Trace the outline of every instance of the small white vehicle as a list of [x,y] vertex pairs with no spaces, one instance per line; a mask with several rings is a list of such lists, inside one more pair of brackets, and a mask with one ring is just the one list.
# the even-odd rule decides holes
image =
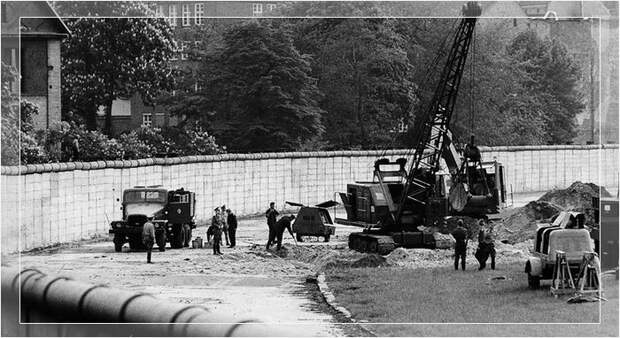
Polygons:
[[556,251],[562,251],[566,253],[566,260],[571,271],[572,277],[577,277],[583,260],[584,253],[594,251],[593,243],[588,230],[584,227],[585,219],[585,214],[576,212],[561,212],[552,224],[539,224],[536,234],[533,250],[530,251],[530,256],[525,266],[525,271],[528,275],[528,284],[531,289],[539,288],[541,279],[552,279],[556,258]]

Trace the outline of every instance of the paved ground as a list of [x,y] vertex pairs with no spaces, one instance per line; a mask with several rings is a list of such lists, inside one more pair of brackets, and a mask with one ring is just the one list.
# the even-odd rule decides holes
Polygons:
[[[310,266],[283,259],[265,250],[267,235],[263,218],[241,220],[238,232],[238,247],[233,249],[222,247],[223,256],[213,256],[211,249],[168,249],[164,252],[153,251],[153,264],[145,264],[145,252],[131,252],[126,243],[122,253],[116,253],[111,241],[90,243],[41,252],[21,255],[21,267],[36,267],[48,273],[68,276],[86,282],[109,285],[126,289],[150,293],[172,301],[205,306],[214,312],[225,313],[236,319],[258,319],[268,323],[287,324],[298,329],[302,336],[324,336],[360,335],[365,333],[351,325],[335,325],[346,320],[337,316],[322,300],[315,284],[305,284],[305,277],[311,273]],[[340,228],[329,244],[312,238],[298,245],[334,245],[343,243],[352,229]],[[198,227],[193,235],[205,237],[206,227]],[[285,239],[286,244],[295,245],[289,234]],[[18,256],[8,257],[9,262],[16,263]]]
[[[131,252],[126,244],[121,254],[115,252],[111,241],[88,243],[35,253],[3,257],[3,263],[16,264],[20,257],[22,267],[36,267],[47,273],[65,275],[83,281],[151,293],[172,301],[205,306],[215,312],[223,312],[237,319],[251,318],[280,325],[287,324],[305,336],[336,336],[349,335],[358,336],[368,334],[356,325],[337,325],[347,320],[327,306],[316,289],[316,285],[305,283],[305,277],[311,273],[312,267],[307,264],[279,257],[264,249],[267,238],[266,224],[263,217],[240,220],[238,235],[238,247],[233,249],[222,247],[223,256],[213,256],[210,249],[170,249],[165,252],[153,251],[154,264],[146,265],[144,252]],[[342,226],[337,228],[336,233],[328,244],[316,238],[307,239],[301,246],[345,246],[348,234],[359,228]],[[514,195],[512,200],[513,206],[521,206],[540,197],[542,193]],[[205,238],[206,226],[195,230],[194,235]],[[285,235],[286,245],[295,245],[290,235]],[[337,210],[337,217],[345,217],[343,210]]]

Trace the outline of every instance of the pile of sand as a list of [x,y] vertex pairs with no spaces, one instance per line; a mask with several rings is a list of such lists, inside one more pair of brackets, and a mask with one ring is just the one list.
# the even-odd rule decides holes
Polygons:
[[534,238],[536,229],[538,223],[550,222],[562,209],[561,207],[544,201],[533,201],[523,207],[519,208],[509,216],[496,224],[495,229],[496,237],[499,241],[503,241],[512,244],[521,242]]
[[320,271],[330,269],[373,267],[386,265],[386,259],[378,254],[359,253],[342,246],[338,247],[326,246],[294,246],[286,244],[278,251],[272,252],[279,257],[295,260],[312,265],[315,271]]
[[[545,223],[552,222],[555,217],[560,212],[564,210],[571,210],[583,212],[592,207],[592,197],[598,197],[600,193],[604,197],[611,196],[604,188],[600,188],[596,185],[592,183],[575,182],[568,189],[557,189],[548,192],[536,201],[532,201],[523,207],[517,209],[510,215],[497,224],[495,228],[497,239],[506,243],[514,244],[535,238],[535,232],[538,223]],[[591,217],[586,223],[592,223]]]
[[566,189],[558,189],[550,191],[543,195],[538,201],[545,201],[562,207],[567,210],[571,210],[583,212],[587,209],[593,207],[592,200],[593,197],[611,197],[610,193],[603,187],[600,187],[592,183],[583,183],[578,181],[574,183]]

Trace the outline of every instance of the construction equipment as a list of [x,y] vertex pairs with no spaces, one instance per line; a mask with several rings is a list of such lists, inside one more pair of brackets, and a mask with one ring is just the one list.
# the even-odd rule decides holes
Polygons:
[[[552,294],[557,295],[565,292],[560,290],[566,289],[566,278],[570,277],[574,294],[576,284],[572,276],[580,276],[585,254],[593,253],[593,245],[589,232],[585,227],[585,214],[577,212],[571,212],[563,211],[557,216],[552,224],[540,224],[537,230],[533,249],[525,265],[525,271],[528,275],[528,286],[533,289],[539,288],[541,279],[553,279],[552,288]],[[588,260],[589,264],[594,264],[596,269],[600,271],[598,259]]]
[[575,292],[575,284],[567,261],[565,252],[558,250],[556,253],[556,257],[553,274],[552,285],[550,289],[551,293],[556,296],[567,294],[571,294]]
[[619,254],[618,250],[619,226],[618,218],[619,214],[619,203],[618,199],[608,198],[598,199],[600,198],[593,198],[593,211],[595,224],[591,232],[591,236],[595,243],[595,251],[600,257],[601,264],[603,269],[618,269],[618,260]]
[[292,226],[292,230],[296,235],[296,242],[303,242],[302,236],[314,236],[323,237],[325,242],[329,241],[331,235],[335,235],[335,226],[329,213],[328,208],[338,205],[339,203],[331,200],[311,206],[306,206],[300,203],[286,201],[286,203],[292,206],[300,207],[296,217]]
[[194,221],[195,207],[195,193],[182,189],[170,190],[158,186],[137,186],[131,189],[126,189],[123,193],[122,207],[123,213],[123,220],[111,222],[109,233],[113,240],[116,252],[120,252],[124,243],[128,242],[132,250],[143,248],[142,239],[142,231],[144,223],[150,218],[155,227],[156,242],[160,251],[164,251],[166,242],[170,242],[172,248],[179,248],[189,245],[192,235],[192,231],[196,226]]
[[[352,233],[349,237],[349,247],[360,252],[388,253],[398,246],[435,248],[435,241],[432,233],[419,231],[418,226],[431,226],[450,216],[465,215],[480,218],[498,211],[498,206],[506,200],[503,177],[503,167],[496,161],[482,163],[479,149],[475,145],[473,136],[462,153],[456,149],[449,126],[475,25],[481,9],[476,2],[468,2],[463,9],[464,17],[461,21],[432,99],[425,114],[417,125],[412,160],[407,171],[407,159],[403,158],[392,161],[386,158],[377,160],[374,165],[373,181],[348,184],[346,193],[339,193],[347,213],[347,219],[336,219],[337,223],[364,227],[362,232]],[[441,169],[440,159],[444,160],[447,171]]]

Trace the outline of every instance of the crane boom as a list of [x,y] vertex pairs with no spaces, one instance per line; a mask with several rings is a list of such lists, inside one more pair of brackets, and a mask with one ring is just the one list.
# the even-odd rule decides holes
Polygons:
[[451,172],[459,169],[451,166],[457,166],[458,160],[450,157],[454,152],[444,148],[451,147],[451,140],[449,125],[454,108],[467,56],[472,39],[477,18],[481,13],[481,7],[475,2],[468,2],[463,9],[464,18],[462,19],[456,32],[452,46],[432,99],[416,134],[416,147],[399,204],[394,216],[397,220],[401,218],[406,200],[410,200],[415,203],[424,204],[434,187],[434,180],[428,178],[433,178],[439,169],[439,161],[442,156],[448,157],[447,163]]

